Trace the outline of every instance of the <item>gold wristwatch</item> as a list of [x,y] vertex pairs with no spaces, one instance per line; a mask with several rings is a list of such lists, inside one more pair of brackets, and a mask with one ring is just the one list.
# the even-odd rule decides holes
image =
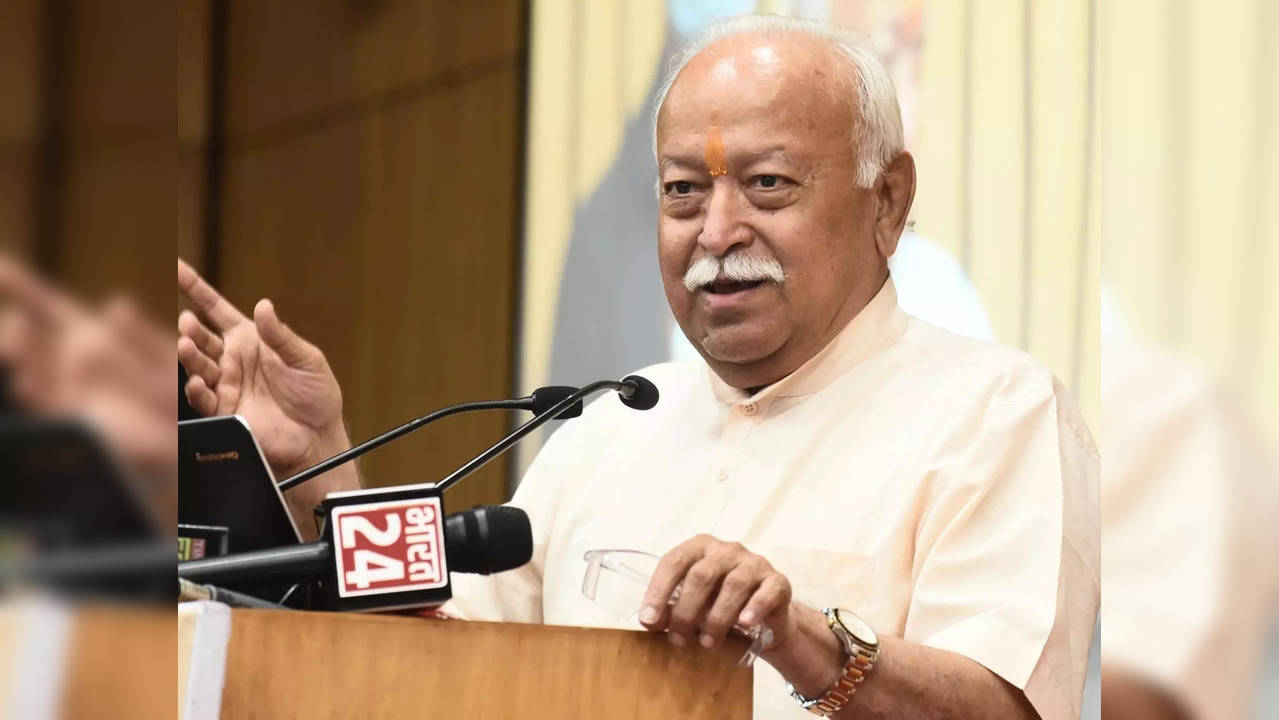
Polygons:
[[867,623],[849,611],[836,608],[824,608],[823,612],[829,627],[839,640],[847,655],[841,674],[833,686],[820,696],[811,699],[799,694],[789,682],[787,688],[791,695],[803,708],[816,715],[825,717],[838,712],[846,706],[859,686],[874,666],[879,656],[879,644],[877,636]]

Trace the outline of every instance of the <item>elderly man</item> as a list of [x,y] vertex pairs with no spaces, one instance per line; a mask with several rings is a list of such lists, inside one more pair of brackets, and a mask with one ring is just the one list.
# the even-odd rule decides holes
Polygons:
[[[912,202],[915,180],[892,87],[881,66],[835,31],[815,23],[746,16],[714,26],[678,59],[655,118],[660,201],[657,242],[663,283],[675,317],[705,362],[668,363],[643,370],[663,393],[657,409],[639,414],[606,397],[551,438],[524,478],[512,502],[528,510],[535,532],[534,560],[524,568],[488,578],[456,578],[454,610],[469,618],[608,626],[622,621],[580,595],[585,550],[628,547],[662,555],[638,613],[641,624],[678,644],[720,644],[732,626],[767,626],[774,638],[757,667],[755,705],[757,717],[806,717],[800,706],[834,717],[1077,717],[1088,649],[1098,604],[1097,454],[1071,399],[1048,372],[1022,353],[948,334],[901,313],[887,268]],[[178,284],[214,327],[184,313],[179,355],[193,376],[186,394],[200,412],[249,412],[269,458],[286,474],[345,446],[337,386],[321,353],[284,327],[265,300],[249,322],[183,264]],[[325,491],[355,482],[349,471],[291,501],[302,512]]]

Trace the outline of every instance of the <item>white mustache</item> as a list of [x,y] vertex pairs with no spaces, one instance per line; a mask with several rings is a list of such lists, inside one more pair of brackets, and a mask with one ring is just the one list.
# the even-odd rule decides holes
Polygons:
[[783,283],[786,277],[784,269],[774,256],[758,257],[741,252],[736,252],[720,258],[708,255],[701,256],[689,266],[683,278],[683,283],[687,290],[691,292],[720,280],[740,282],[768,281],[779,284]]

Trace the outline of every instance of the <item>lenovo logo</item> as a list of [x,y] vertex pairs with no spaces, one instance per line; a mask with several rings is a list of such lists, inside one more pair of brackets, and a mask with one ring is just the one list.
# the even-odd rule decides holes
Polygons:
[[234,460],[238,460],[239,456],[238,451],[232,450],[230,451],[215,453],[195,453],[195,459],[199,462],[203,463],[225,461]]

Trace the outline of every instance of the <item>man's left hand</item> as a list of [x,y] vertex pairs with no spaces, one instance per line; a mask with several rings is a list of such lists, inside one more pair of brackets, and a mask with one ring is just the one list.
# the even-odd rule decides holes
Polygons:
[[[746,628],[762,623],[773,631],[773,647],[783,646],[796,629],[796,620],[791,610],[791,583],[764,558],[751,552],[739,543],[722,541],[703,533],[683,543],[662,557],[648,587],[640,614],[640,622],[651,631],[666,631],[672,644],[680,646],[696,635],[703,646],[713,647],[719,644],[734,625]],[[672,606],[668,601],[677,587],[681,587],[678,599]]]

